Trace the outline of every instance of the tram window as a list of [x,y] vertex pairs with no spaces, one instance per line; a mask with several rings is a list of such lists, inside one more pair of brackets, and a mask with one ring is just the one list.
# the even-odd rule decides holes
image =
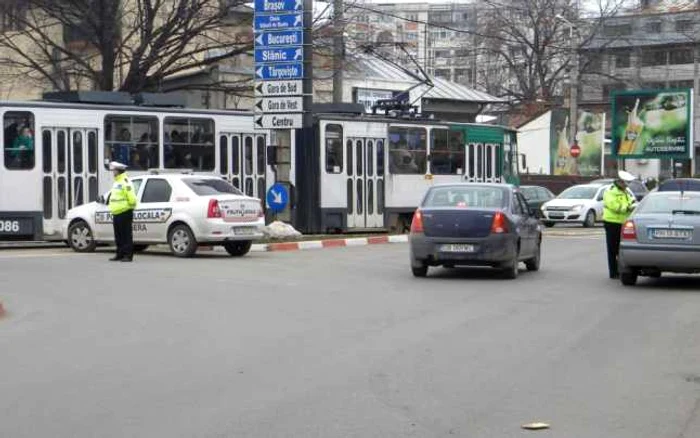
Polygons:
[[346,146],[347,166],[347,170],[348,176],[352,176],[353,174],[353,144],[351,140],[347,140]]
[[486,153],[486,178],[492,178],[493,176],[493,162],[494,148],[492,145],[488,145],[485,147]]
[[88,173],[97,173],[97,160],[98,162],[97,153],[97,137],[95,132],[88,132]]
[[43,179],[43,209],[44,219],[51,219],[53,215],[53,178],[50,176],[45,176]]
[[364,171],[363,166],[363,143],[361,140],[357,140],[356,143],[356,152],[355,156],[356,162],[356,172],[357,176],[362,176]]
[[346,184],[347,196],[348,214],[353,214],[354,210],[354,188],[353,179],[348,179]]
[[238,136],[233,136],[231,139],[232,146],[231,151],[231,172],[234,174],[240,174],[240,156],[239,143],[240,141]]
[[374,154],[373,141],[369,140],[367,143],[366,155],[367,157],[367,175],[369,176],[373,176],[374,174]]
[[[82,136],[81,132],[77,131],[73,133],[73,144],[72,153],[73,171],[76,173],[83,173],[83,149]],[[80,205],[79,203],[75,205]]]
[[385,165],[384,144],[384,140],[378,140],[376,144],[377,160],[377,176],[383,176],[385,171]]
[[258,136],[257,139],[256,151],[257,165],[257,175],[265,175],[266,166],[265,153],[266,152],[265,137],[263,136]]
[[179,118],[167,117],[164,121],[164,132],[169,136],[170,146],[170,156],[168,156],[168,148],[166,144],[166,168],[183,168],[201,171],[211,171],[215,169],[214,121],[210,119],[188,118]]
[[328,124],[325,129],[325,167],[327,173],[338,174],[343,172],[343,129],[341,125],[333,124]]
[[43,169],[44,173],[52,173],[52,134],[50,130],[45,130],[42,134],[42,153]]
[[376,190],[377,204],[377,214],[381,214],[380,215],[384,213],[384,180],[382,179],[378,179],[377,182]]
[[66,135],[65,131],[59,131],[57,135],[57,155],[58,173],[66,173]]
[[464,169],[464,145],[462,139],[462,133],[457,131],[449,131],[445,129],[434,129],[431,133],[431,173],[439,175],[457,175],[463,173]]
[[265,198],[265,179],[263,178],[258,178],[257,182],[257,186],[258,190],[257,191],[257,195],[259,199],[264,200]]
[[427,136],[425,128],[390,127],[389,132],[389,162],[390,172],[394,174],[424,174],[426,171],[426,158],[427,156],[426,145]]
[[250,135],[245,137],[244,152],[244,170],[246,175],[251,175],[253,172],[253,139]]
[[105,160],[104,165],[107,169],[110,161],[116,161],[127,165],[130,170],[145,170],[159,167],[160,156],[158,144],[158,119],[154,117],[119,115],[106,115],[105,120]]
[[224,175],[228,174],[228,137],[223,134],[220,138],[219,148],[220,154],[219,158],[220,164],[220,174]]
[[34,129],[34,117],[32,113],[28,112],[6,112],[3,119],[4,123],[4,155],[5,167],[10,170],[29,170],[34,168],[35,164]]
[[471,142],[468,146],[468,176],[473,177],[474,177],[476,172],[475,167],[475,144]]

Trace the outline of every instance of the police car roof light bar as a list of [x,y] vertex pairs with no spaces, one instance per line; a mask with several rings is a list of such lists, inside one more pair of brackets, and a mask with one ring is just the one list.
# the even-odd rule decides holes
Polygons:
[[194,173],[193,169],[174,169],[154,168],[150,168],[152,169],[148,169],[148,173],[151,174],[155,175],[164,174],[194,174]]

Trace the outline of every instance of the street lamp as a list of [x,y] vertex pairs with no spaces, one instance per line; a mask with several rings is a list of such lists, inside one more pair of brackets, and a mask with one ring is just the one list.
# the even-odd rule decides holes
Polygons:
[[569,118],[570,122],[570,131],[571,145],[576,144],[577,127],[578,117],[578,101],[578,71],[579,67],[577,49],[577,42],[575,38],[575,26],[572,22],[561,15],[559,13],[554,17],[568,25],[569,29],[570,51],[571,62],[570,91],[570,100],[569,104],[570,114]]

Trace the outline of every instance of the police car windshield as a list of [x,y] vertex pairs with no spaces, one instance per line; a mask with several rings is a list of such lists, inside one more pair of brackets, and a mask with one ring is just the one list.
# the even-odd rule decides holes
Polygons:
[[242,195],[242,192],[229,183],[221,179],[209,178],[186,178],[182,180],[194,193],[200,196],[204,196],[224,194],[229,194]]
[[558,196],[559,199],[592,199],[595,195],[599,187],[595,186],[575,186],[567,189]]

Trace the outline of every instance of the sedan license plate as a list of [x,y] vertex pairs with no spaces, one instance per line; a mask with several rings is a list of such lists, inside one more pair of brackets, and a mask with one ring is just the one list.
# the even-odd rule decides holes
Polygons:
[[232,230],[234,235],[239,236],[252,236],[256,234],[257,228],[255,227],[233,227]]
[[442,252],[458,253],[471,253],[475,252],[475,246],[470,244],[444,244],[440,247]]
[[551,213],[549,214],[550,218],[564,218],[564,214],[562,213]]
[[651,229],[651,239],[675,239],[686,240],[692,238],[692,230],[684,229]]

